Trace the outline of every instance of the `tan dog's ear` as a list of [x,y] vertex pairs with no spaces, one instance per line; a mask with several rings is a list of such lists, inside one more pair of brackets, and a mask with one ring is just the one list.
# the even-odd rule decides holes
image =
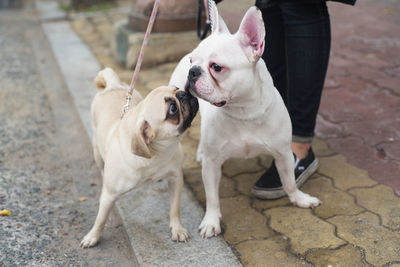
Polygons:
[[144,157],[147,158],[151,158],[151,156],[150,151],[148,146],[153,139],[154,139],[155,135],[149,123],[145,120],[143,120],[139,125],[138,129],[135,132],[132,138],[131,147],[132,153],[138,156]]

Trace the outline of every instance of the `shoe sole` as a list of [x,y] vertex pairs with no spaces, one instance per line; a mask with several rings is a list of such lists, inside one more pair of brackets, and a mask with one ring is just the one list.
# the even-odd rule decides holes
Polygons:
[[[254,186],[253,186],[251,190],[251,193],[256,197],[262,199],[277,199],[285,196],[286,192],[284,191],[283,187],[279,187],[274,189],[267,189]],[[296,181],[296,185],[299,189],[311,175],[315,173],[319,166],[319,162],[317,158],[315,158],[315,159],[309,166],[299,177]]]

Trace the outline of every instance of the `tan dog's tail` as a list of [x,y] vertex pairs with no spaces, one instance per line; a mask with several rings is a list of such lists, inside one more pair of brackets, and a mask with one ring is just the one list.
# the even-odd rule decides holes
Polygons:
[[99,90],[110,89],[119,89],[124,86],[122,85],[120,80],[116,73],[110,68],[106,68],[102,70],[101,70],[95,78],[94,83]]

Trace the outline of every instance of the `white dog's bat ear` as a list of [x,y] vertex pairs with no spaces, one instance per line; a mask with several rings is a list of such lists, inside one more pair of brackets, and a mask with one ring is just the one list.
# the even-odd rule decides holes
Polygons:
[[237,34],[241,45],[250,61],[253,62],[257,61],[262,55],[264,51],[265,41],[265,29],[262,17],[261,11],[255,7],[251,7],[246,13],[241,23]]
[[229,33],[229,30],[221,16],[220,17],[217,8],[217,7],[214,1],[211,1],[211,10],[209,10],[212,23],[212,27],[211,29],[212,33]]
[[131,149],[132,153],[138,156],[144,157],[147,158],[151,158],[151,154],[149,149],[149,145],[153,139],[154,139],[155,135],[148,121],[144,120],[140,122],[139,122],[134,133],[133,138],[132,136]]

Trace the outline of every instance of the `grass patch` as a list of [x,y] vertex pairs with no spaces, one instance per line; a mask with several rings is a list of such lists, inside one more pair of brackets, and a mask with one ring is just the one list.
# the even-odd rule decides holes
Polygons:
[[59,5],[59,9],[64,10],[62,11],[68,12],[70,9],[70,5],[61,3]]

